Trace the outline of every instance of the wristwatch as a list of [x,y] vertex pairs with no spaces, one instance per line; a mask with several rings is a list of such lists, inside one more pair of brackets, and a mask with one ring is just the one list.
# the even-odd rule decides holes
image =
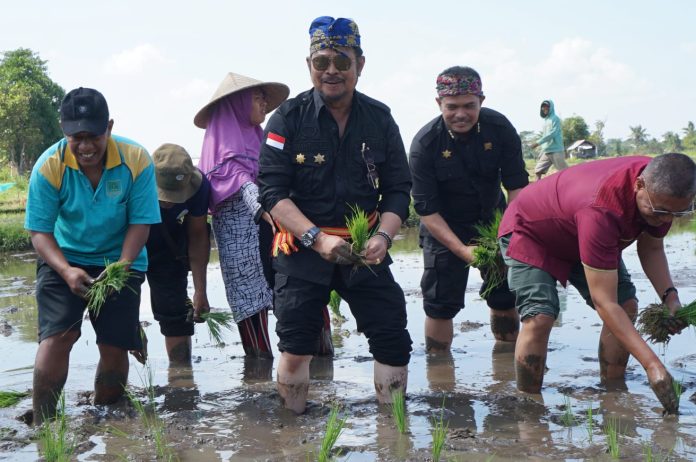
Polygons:
[[305,232],[301,237],[301,244],[306,248],[311,248],[314,244],[320,231],[319,227],[314,226]]

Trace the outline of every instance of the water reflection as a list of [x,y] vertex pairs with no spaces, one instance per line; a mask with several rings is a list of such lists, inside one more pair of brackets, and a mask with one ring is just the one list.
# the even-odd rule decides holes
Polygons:
[[182,366],[178,367],[169,367],[168,372],[168,386],[164,391],[164,398],[162,410],[166,412],[189,411],[196,409],[197,403],[200,396],[200,393],[194,380],[193,369],[189,366]]

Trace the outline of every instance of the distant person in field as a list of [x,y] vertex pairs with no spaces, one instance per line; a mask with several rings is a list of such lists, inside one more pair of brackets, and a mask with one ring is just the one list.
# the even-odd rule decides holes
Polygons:
[[[638,309],[636,289],[622,260],[622,250],[635,241],[643,270],[660,298],[673,314],[682,306],[669,271],[663,241],[675,217],[690,216],[694,211],[694,197],[696,193],[696,164],[684,154],[670,153],[653,158],[636,156],[596,161],[575,166],[530,185],[522,191],[505,212],[499,231],[501,250],[508,266],[508,283],[515,295],[522,326],[516,345],[515,358],[518,390],[540,394],[546,365],[549,335],[560,310],[557,283],[574,285],[589,305],[596,310],[603,323],[598,350],[600,375],[603,382],[623,381],[629,355],[633,355],[644,368],[651,387],[668,412],[676,412],[678,403],[672,384],[672,378],[658,357],[642,338],[633,325]],[[672,332],[679,332],[684,324],[670,323]]]
[[[163,144],[152,155],[155,166],[160,211],[162,222],[152,226],[146,246],[149,262],[147,277],[153,314],[160,326],[160,330],[165,339],[165,345],[170,364],[177,365],[188,365],[191,361],[191,338],[194,333],[194,321],[203,322],[200,315],[209,311],[206,284],[206,276],[210,253],[210,240],[207,218],[210,185],[207,179],[193,164],[190,156],[184,148],[175,144]],[[187,291],[189,270],[191,274],[194,289],[193,299],[189,299]]]
[[[492,109],[481,107],[485,98],[479,73],[469,67],[454,66],[445,70],[436,78],[437,104],[441,114],[426,124],[415,137],[410,148],[410,165],[413,181],[412,193],[415,210],[421,216],[420,244],[423,249],[424,269],[421,284],[425,314],[425,332],[426,350],[433,353],[449,351],[453,338],[453,319],[464,306],[469,267],[474,258],[475,241],[479,236],[476,225],[487,225],[493,221],[496,213],[504,211],[507,201],[512,202],[529,180],[522,155],[521,142],[516,130],[504,115]],[[490,309],[491,329],[496,340],[515,341],[519,327],[519,319],[514,307],[514,297],[505,282],[485,296]],[[480,293],[485,293],[488,282],[487,272],[482,271],[483,281]],[[508,194],[508,201],[502,191],[503,186]]]
[[544,100],[541,104],[540,111],[540,115],[544,120],[544,125],[541,138],[531,145],[532,149],[541,148],[535,169],[536,180],[540,180],[553,165],[558,172],[568,167],[565,158],[565,150],[563,141],[562,126],[562,120],[556,115],[553,101],[549,100]]
[[33,389],[33,413],[35,425],[54,415],[57,401],[68,376],[70,350],[81,334],[81,324],[87,304],[85,297],[87,290],[104,270],[106,262],[128,262],[131,273],[126,288],[108,297],[97,317],[92,310],[88,314],[95,331],[100,357],[96,372],[94,404],[115,403],[124,393],[129,371],[128,350],[134,351],[141,363],[145,358],[139,320],[140,290],[147,267],[146,243],[150,226],[160,221],[154,167],[148,152],[135,142],[112,134],[113,122],[104,96],[94,89],[79,88],[69,92],[60,105],[60,123],[65,137],[46,150],[36,162],[30,177],[25,226],[31,233],[32,243],[38,255],[36,294],[38,308],[39,346],[34,366]]

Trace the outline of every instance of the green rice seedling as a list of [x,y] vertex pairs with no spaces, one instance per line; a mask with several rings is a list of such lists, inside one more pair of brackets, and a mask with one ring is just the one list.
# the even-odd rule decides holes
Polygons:
[[567,427],[571,427],[576,424],[575,415],[574,417],[571,401],[569,395],[564,395],[564,412],[560,419],[562,424]]
[[40,444],[40,450],[45,461],[50,462],[67,462],[71,459],[76,447],[76,443],[69,433],[67,417],[65,413],[65,394],[62,392],[59,397],[54,417],[45,416],[38,433]]
[[351,216],[346,218],[346,226],[351,237],[352,252],[358,256],[364,249],[369,239],[374,234],[374,230],[370,229],[368,214],[357,205],[353,206],[348,205],[351,211]]
[[586,412],[586,429],[588,434],[589,442],[592,443],[593,439],[594,425],[593,412],[592,403],[591,401],[588,405]]
[[619,431],[618,427],[619,423],[616,418],[611,417],[607,419],[604,425],[604,431],[610,456],[614,459],[618,459],[620,456],[619,442],[618,441]]
[[673,448],[668,451],[666,455],[663,455],[659,453],[654,453],[650,441],[642,441],[642,446],[643,458],[644,462],[655,462],[653,461],[665,462],[669,461],[673,450]]
[[18,403],[24,397],[28,396],[28,393],[24,392],[8,391],[0,391],[0,408],[4,408],[12,406]]
[[391,407],[392,415],[396,424],[397,428],[401,434],[405,434],[407,430],[406,427],[405,404],[405,396],[403,390],[399,388],[392,392],[392,402]]
[[673,389],[675,393],[677,400],[677,404],[679,404],[681,396],[682,396],[684,389],[683,384],[683,380],[678,380],[674,379],[672,383]]
[[222,329],[225,328],[230,329],[233,321],[233,315],[229,312],[209,312],[201,314],[201,318],[204,319],[209,330],[210,337],[217,347],[221,347],[224,346],[222,335]]
[[93,314],[95,318],[99,315],[101,309],[109,296],[114,292],[119,292],[124,288],[131,272],[127,269],[131,262],[125,261],[120,261],[112,263],[106,263],[105,270],[92,284],[87,291],[86,296],[88,302],[87,307]]
[[333,448],[336,442],[343,430],[348,416],[340,417],[339,414],[339,408],[338,404],[334,404],[331,409],[328,420],[324,436],[321,445],[318,457],[318,462],[328,462],[332,460],[332,454]]
[[432,448],[431,452],[433,461],[436,462],[440,461],[441,452],[444,446],[444,445],[448,431],[449,422],[445,423],[444,420],[444,397],[443,399],[443,404],[441,409],[439,418],[432,418]]
[[340,306],[342,299],[340,295],[333,289],[330,294],[330,297],[328,305],[335,318],[340,321],[344,321],[347,319],[340,313]]
[[[662,304],[651,304],[640,313],[637,324],[637,328],[640,334],[647,336],[648,340],[654,343],[668,343],[672,335],[668,330],[665,322],[671,317],[670,312],[666,305]],[[696,326],[696,301],[684,306],[675,313],[674,318],[682,321],[689,326]]]
[[498,230],[502,216],[501,211],[496,211],[492,222],[488,224],[478,224],[475,226],[478,236],[474,241],[476,246],[473,252],[473,260],[469,265],[478,269],[485,275],[486,285],[481,293],[481,297],[485,298],[496,288],[504,283],[506,276],[506,268],[501,255],[497,237]]

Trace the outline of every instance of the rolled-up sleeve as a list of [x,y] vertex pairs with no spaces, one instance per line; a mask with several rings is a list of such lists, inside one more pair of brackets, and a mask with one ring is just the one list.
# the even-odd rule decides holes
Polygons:
[[[291,161],[289,147],[291,138],[284,115],[277,110],[270,119],[266,127],[263,143],[261,147],[259,162],[259,173],[257,179],[259,187],[259,201],[264,210],[270,211],[280,201],[290,196],[290,189],[293,179],[294,171]],[[274,142],[275,146],[268,143],[268,137],[270,133],[275,134],[274,138],[283,138],[282,147],[277,147],[278,142]]]
[[381,198],[378,208],[380,213],[391,212],[399,216],[403,222],[408,217],[410,200],[411,178],[407,157],[401,136],[397,125],[390,115],[387,133],[387,140],[388,144],[387,151],[386,168],[380,172],[380,190]]
[[427,152],[421,141],[420,133],[414,139],[411,145],[409,157],[409,164],[413,182],[412,193],[415,211],[420,216],[426,216],[431,215],[440,211],[440,205],[437,182],[434,164],[431,157]]

